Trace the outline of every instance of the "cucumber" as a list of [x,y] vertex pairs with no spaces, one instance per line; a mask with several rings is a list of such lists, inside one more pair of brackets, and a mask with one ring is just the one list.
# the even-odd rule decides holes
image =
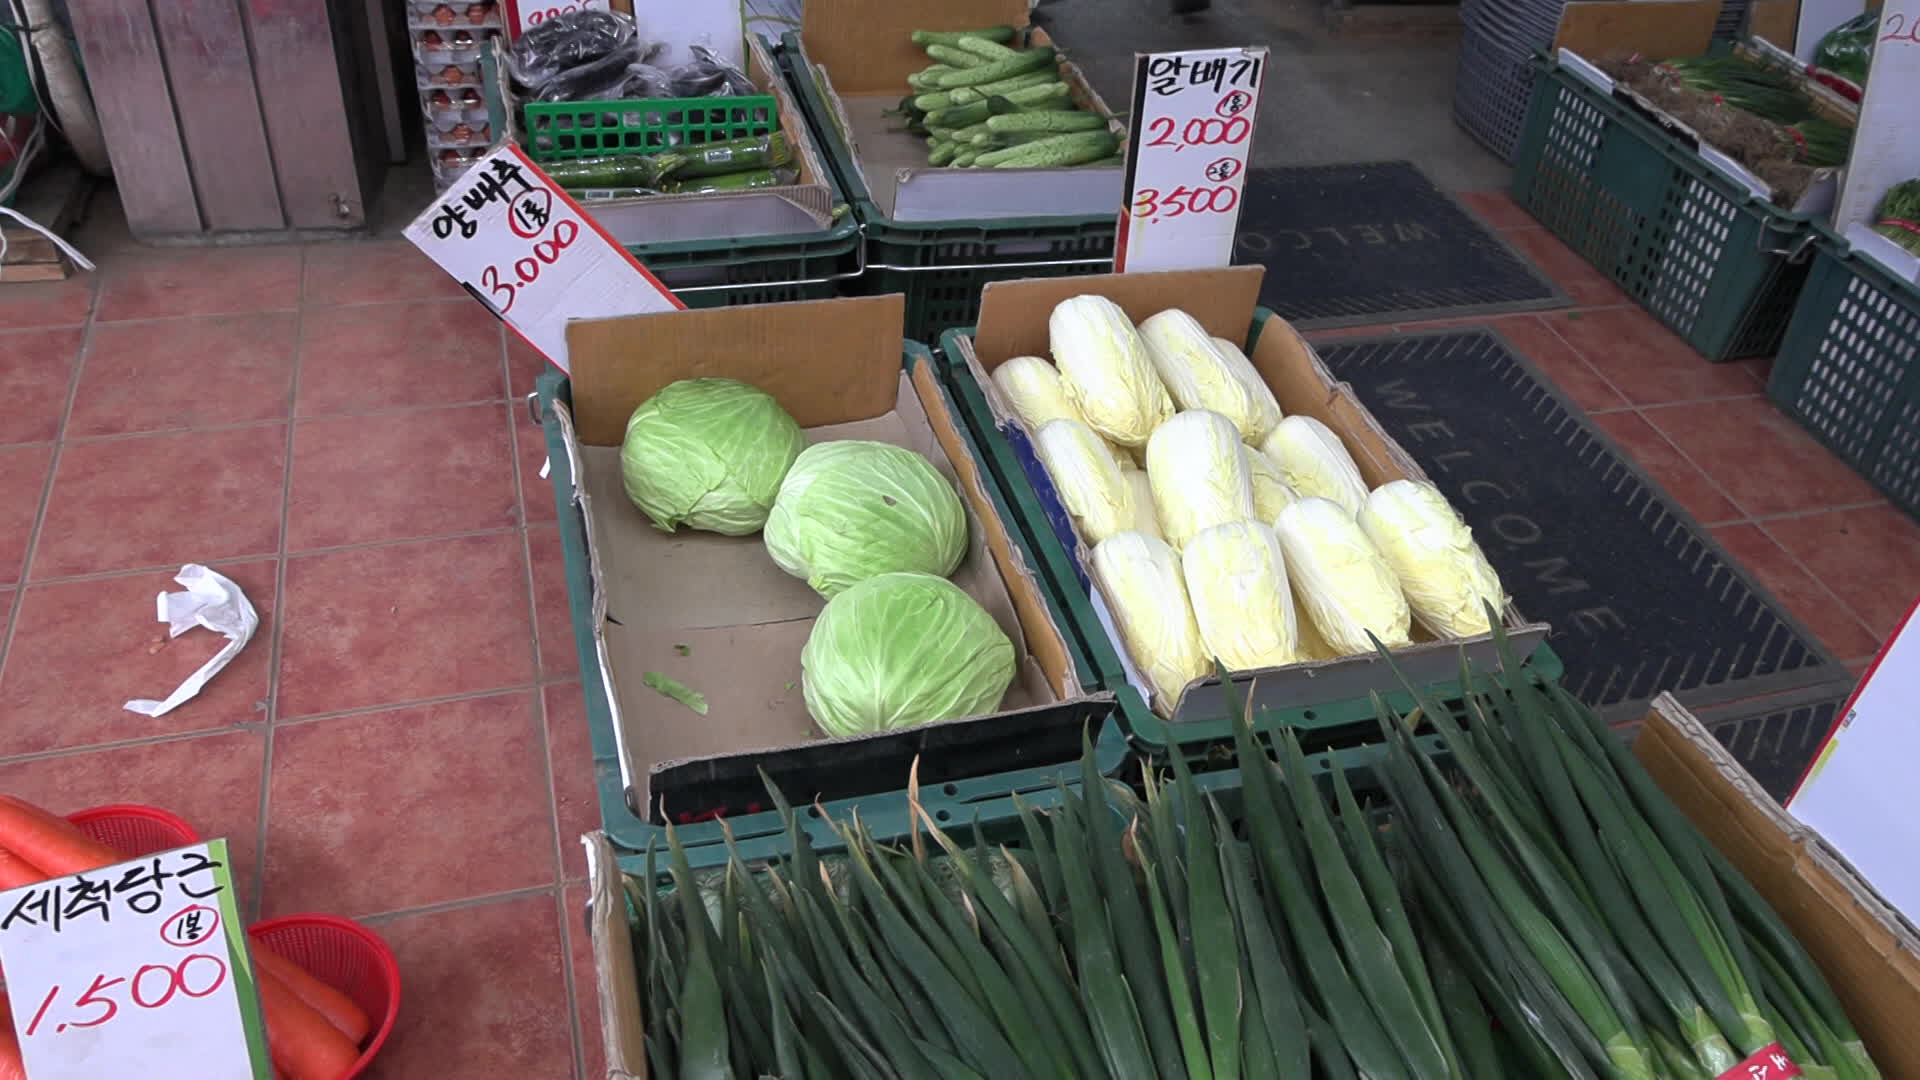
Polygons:
[[671,174],[677,179],[701,177],[783,167],[792,162],[792,155],[785,133],[776,131],[763,136],[749,137],[684,147],[678,151],[687,161]]
[[1107,126],[1106,118],[1094,113],[1065,111],[1037,111],[1017,114],[991,116],[983,121],[992,132],[999,133],[1042,131],[1053,133],[1064,133],[1099,130]]
[[612,155],[584,157],[542,164],[543,171],[564,189],[655,188],[670,174],[685,165],[686,159],[679,153],[670,151],[654,155]]
[[1070,90],[1067,84],[1057,80],[1008,91],[1003,94],[996,95],[1004,98],[1015,106],[1023,108],[1059,101],[1069,101],[1071,96]]
[[933,66],[907,76],[908,85],[916,90],[925,91],[932,91],[938,89],[932,81],[942,76],[962,70],[948,65],[933,65]]
[[663,191],[667,193],[682,194],[741,191],[764,187],[779,186],[790,181],[775,170],[769,169],[748,170],[706,177],[671,181],[664,185]]
[[954,142],[964,145],[972,142],[975,136],[990,133],[990,129],[984,121],[955,130],[952,137]]
[[939,141],[928,156],[928,165],[936,167],[945,166],[951,162],[958,152],[958,145],[950,141]]
[[911,33],[911,40],[915,45],[924,46],[936,44],[955,45],[963,38],[972,37],[1000,43],[1012,41],[1016,35],[1015,29],[1009,25],[996,25],[973,30],[951,31],[938,31],[916,30]]
[[989,102],[983,101],[964,105],[958,105],[928,113],[927,124],[953,128],[959,128],[983,121],[991,115]]
[[985,66],[993,62],[976,54],[954,46],[934,44],[926,47],[927,54],[937,62],[957,69],[968,70]]
[[978,165],[999,168],[1053,168],[1077,165],[1104,158],[1114,153],[1119,142],[1111,132],[1102,130],[1077,132],[1052,136],[1006,149],[983,153],[974,161]]
[[913,109],[928,113],[947,108],[960,103],[954,101],[948,92],[940,91],[921,94],[910,99]]
[[943,89],[971,86],[982,86],[1041,70],[1055,70],[1054,50],[1050,45],[1026,50],[1009,59],[987,63],[963,71],[944,74],[937,77],[934,85]]
[[962,104],[1058,81],[1058,73],[1052,69],[1032,72],[1000,81],[996,83],[967,87],[959,87],[944,91],[949,94],[952,104]]
[[959,152],[952,162],[953,167],[970,167],[976,163],[978,156],[978,151],[970,148]]
[[1006,46],[986,39],[974,37],[964,37],[954,44],[959,49],[988,61],[1006,60],[1019,55],[1017,51]]

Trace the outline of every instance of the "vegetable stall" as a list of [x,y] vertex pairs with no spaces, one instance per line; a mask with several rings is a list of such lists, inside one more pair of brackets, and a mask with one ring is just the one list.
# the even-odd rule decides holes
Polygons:
[[[548,315],[559,349],[532,402],[546,440],[593,755],[602,829],[586,836],[598,995],[609,1075],[789,1077],[1878,1077],[1917,1069],[1897,1017],[1920,1004],[1920,972],[1884,943],[1920,941],[1832,858],[1781,862],[1780,851],[1811,847],[1682,709],[1660,702],[1633,748],[1563,690],[1547,627],[1519,611],[1455,506],[1289,323],[1258,306],[1260,266],[1108,275],[1129,150],[1126,124],[1017,0],[951,5],[815,4],[779,43],[754,38],[698,114],[622,43],[556,83],[520,45],[496,48],[487,79],[500,95],[498,125],[636,267],[661,269],[659,310]],[[1793,184],[1845,157],[1853,118],[1756,48],[1598,74],[1675,104],[1706,96],[1744,109]],[[759,283],[732,279],[747,259],[650,239],[759,214],[775,204],[847,233],[848,262],[769,263]],[[1779,328],[1712,316],[1702,346],[1731,357]],[[1746,293],[1782,287],[1778,264],[1732,267]],[[1305,731],[1287,718],[1321,707],[1367,722]]]

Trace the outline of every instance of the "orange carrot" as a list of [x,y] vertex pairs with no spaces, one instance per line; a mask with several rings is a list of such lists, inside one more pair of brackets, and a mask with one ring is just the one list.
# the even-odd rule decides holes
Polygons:
[[251,953],[256,967],[272,975],[305,1004],[317,1011],[357,1047],[364,1040],[370,1029],[368,1017],[349,997],[318,979],[298,964],[280,955],[263,943],[254,940],[251,945]]
[[59,877],[124,861],[118,853],[92,839],[68,821],[15,797],[0,795],[0,846],[40,870],[48,877]]
[[338,1080],[349,1071],[358,1058],[358,1050],[317,1011],[305,1004],[283,983],[266,971],[256,968],[256,972],[272,1063],[291,1080]]
[[45,880],[47,876],[29,862],[7,850],[0,848],[0,890],[10,889],[32,884]]
[[27,1080],[21,1049],[10,1018],[9,1001],[5,993],[0,991],[0,1080]]

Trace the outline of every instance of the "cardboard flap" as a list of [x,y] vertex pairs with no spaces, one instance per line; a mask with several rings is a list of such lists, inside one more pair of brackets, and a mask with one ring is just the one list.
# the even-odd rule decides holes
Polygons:
[[569,322],[567,331],[576,428],[584,446],[618,446],[633,410],[672,381],[696,377],[724,377],[744,381],[773,395],[803,429],[871,419],[892,411],[898,395],[905,296],[894,294],[878,297],[809,301],[680,311]]
[[1029,21],[1027,0],[816,0],[803,6],[802,36],[810,61],[827,67],[843,93],[885,91],[904,92],[908,75],[928,67],[932,62],[910,36],[913,30],[958,31],[997,25],[1026,26]]
[[1092,292],[1102,293],[1119,305],[1136,324],[1159,312],[1178,306],[1199,321],[1211,334],[1233,341],[1244,341],[1264,276],[1264,267],[1255,265],[1222,269],[1060,277],[988,283],[984,290],[974,347],[982,367],[989,372],[1011,357],[1025,355],[1049,357],[1048,319],[1055,305],[1067,299]]
[[601,1032],[605,1058],[611,1069],[622,1070],[612,1075],[645,1076],[645,1028],[639,996],[632,988],[638,986],[623,878],[605,832],[596,831],[580,837],[586,850],[588,881],[588,923],[601,1020]]
[[1708,839],[1759,891],[1821,968],[1884,1076],[1920,1078],[1920,1045],[1910,1037],[1914,1018],[1920,1016],[1920,937],[1812,833],[1771,802],[1718,741],[1668,693],[1656,699],[1633,749],[1662,789]]
[[1565,4],[1553,46],[1571,50],[1591,60],[1615,53],[1640,53],[1659,58],[1691,56],[1705,52],[1711,42],[1721,6],[1719,0],[1592,0]]

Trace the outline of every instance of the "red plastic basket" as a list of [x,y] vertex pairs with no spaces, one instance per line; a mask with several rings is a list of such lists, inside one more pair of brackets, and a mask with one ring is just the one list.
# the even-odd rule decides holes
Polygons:
[[104,844],[129,860],[199,842],[200,836],[184,820],[166,811],[143,805],[126,804],[90,808],[68,816],[68,820],[97,842]]
[[400,970],[391,950],[377,934],[351,919],[321,914],[299,914],[263,921],[249,928],[250,937],[305,969],[317,979],[351,998],[373,1022],[373,1031],[352,1068],[339,1080],[349,1080],[362,1074],[389,1037],[398,1013],[400,1000]]

